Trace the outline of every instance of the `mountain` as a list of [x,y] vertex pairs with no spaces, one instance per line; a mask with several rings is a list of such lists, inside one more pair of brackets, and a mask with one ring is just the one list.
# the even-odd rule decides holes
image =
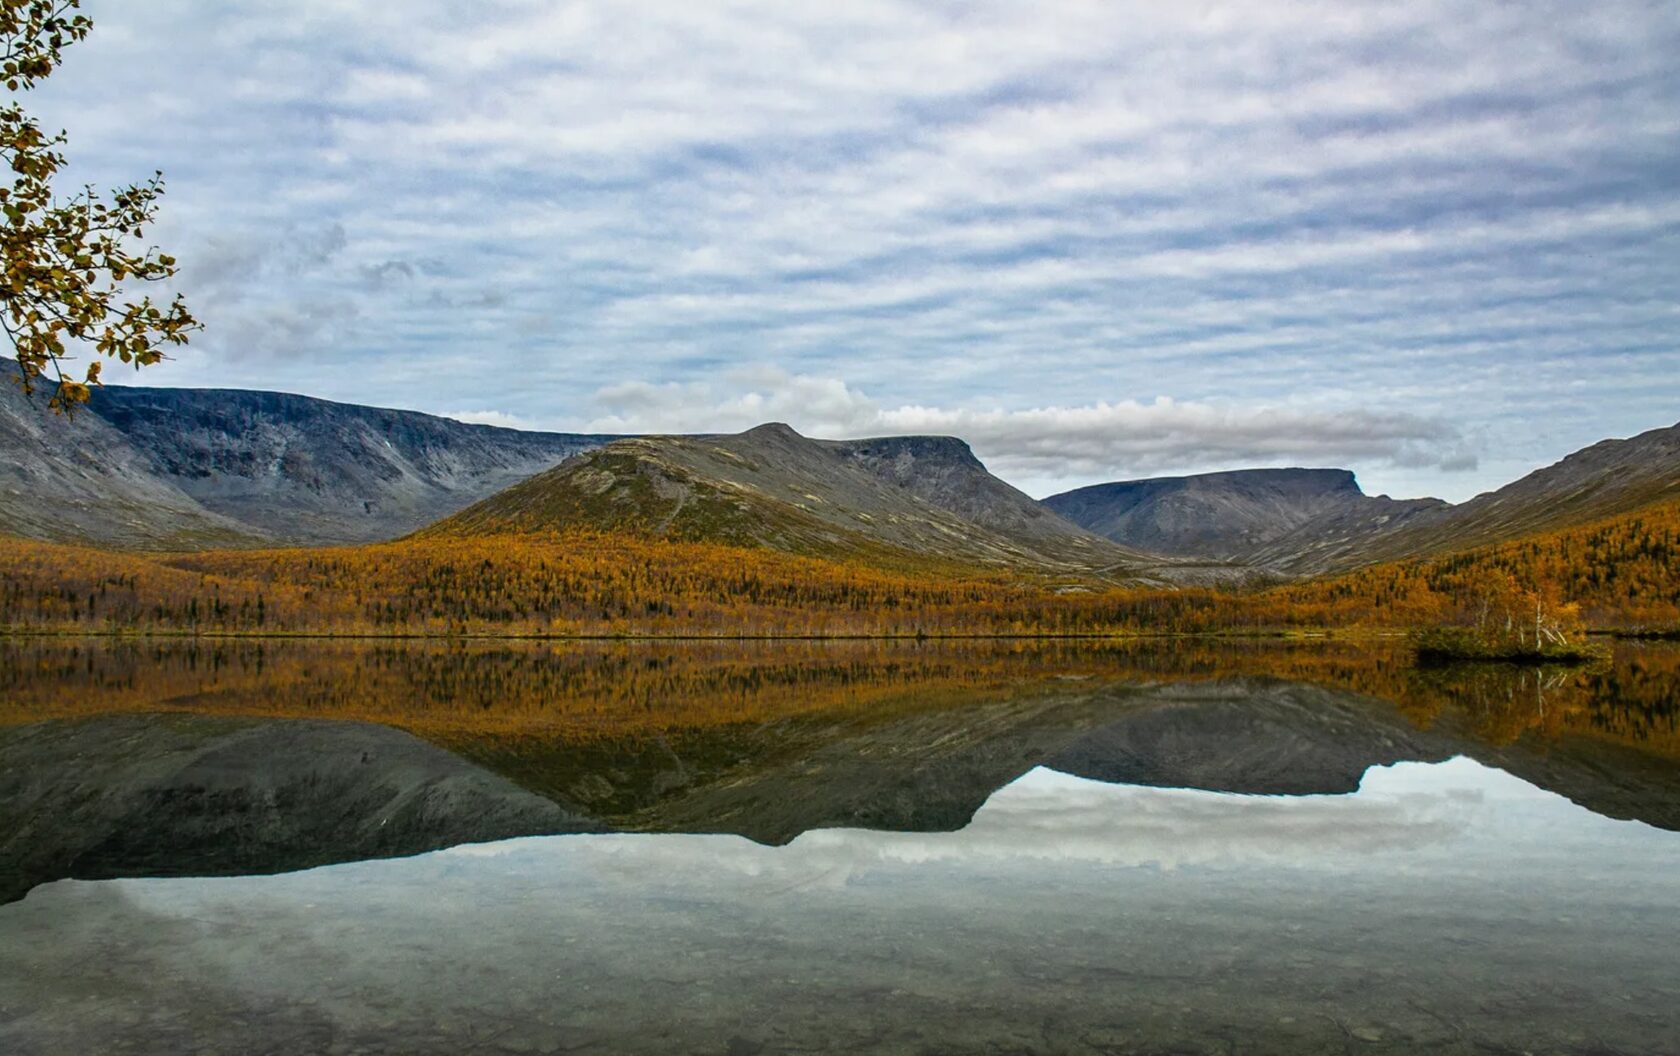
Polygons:
[[212,511],[291,544],[356,543],[400,536],[611,438],[579,434],[530,432],[465,423],[417,412],[352,405],[282,393],[108,386],[95,391],[88,408],[127,440],[155,476],[163,478]]
[[[1022,541],[1046,553],[1062,552],[1083,561],[1084,551],[1092,545],[1090,534],[989,472],[964,441],[950,436],[899,436],[846,441],[815,441],[883,482],[900,488],[924,502],[982,527]],[[1123,559],[1137,559],[1140,555],[1126,554]]]
[[1436,499],[1397,500],[1363,495],[1352,474],[1344,470],[1252,470],[1101,484],[1049,497],[1044,504],[1078,525],[1121,544],[1164,554],[1215,558],[1293,574],[1335,572],[1367,564],[1462,551],[1627,513],[1652,503],[1680,497],[1680,424],[1624,439],[1602,441],[1504,487],[1454,506]]
[[1076,524],[1112,540],[1157,553],[1252,562],[1257,553],[1277,554],[1279,539],[1312,538],[1332,525],[1380,526],[1401,523],[1447,505],[1435,499],[1403,500],[1366,496],[1348,470],[1288,468],[1244,470],[1101,484],[1051,496],[1043,504]]
[[0,533],[73,543],[148,548],[190,548],[258,544],[270,538],[261,530],[210,511],[163,474],[158,473],[122,432],[94,413],[81,412],[71,420],[48,409],[48,392],[26,395],[0,363]]
[[1337,538],[1331,532],[1312,544],[1294,547],[1289,566],[1300,572],[1334,571],[1376,562],[1462,551],[1623,514],[1657,502],[1680,498],[1680,424],[1639,434],[1631,438],[1604,440],[1494,491],[1424,516]]
[[523,482],[427,529],[425,535],[448,535],[547,531],[581,527],[609,530],[633,529],[665,537],[763,546],[789,552],[838,556],[904,556],[1087,573],[1113,569],[1122,573],[1159,562],[1078,528],[988,473],[961,440],[931,436],[832,442],[805,438],[783,423],[771,423],[735,435],[648,437],[615,441]]
[[87,406],[69,418],[49,411],[46,391],[26,396],[14,382],[15,364],[0,359],[0,533],[61,542],[152,549],[358,543],[398,537],[613,437],[524,431],[464,423],[427,414],[339,403],[283,393],[111,386],[95,389]]
[[[1398,500],[1364,495],[1352,473],[1338,469],[1258,469],[1099,484],[1035,501],[987,471],[964,442],[954,437],[918,436],[836,441],[807,439],[784,425],[768,425],[734,436],[628,438],[494,428],[413,412],[340,403],[284,393],[112,386],[95,389],[88,406],[70,420],[48,411],[44,392],[27,397],[7,378],[0,396],[0,534],[84,544],[153,549],[349,544],[395,538],[435,524],[439,533],[630,527],[666,536],[747,543],[803,553],[914,556],[1098,575],[1138,582],[1225,582],[1274,573],[1302,575],[1467,549],[1612,516],[1680,494],[1680,425],[1593,445],[1512,484],[1455,506],[1433,499]],[[0,376],[16,370],[0,359]]]

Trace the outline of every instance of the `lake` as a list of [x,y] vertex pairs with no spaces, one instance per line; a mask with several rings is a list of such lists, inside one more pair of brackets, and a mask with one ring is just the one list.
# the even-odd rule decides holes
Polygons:
[[1362,641],[616,643],[17,639],[0,641],[0,1050],[9,1053],[786,1053],[1674,1053],[1680,1032],[1680,647],[1626,643],[1595,668],[1414,667],[1398,643]]

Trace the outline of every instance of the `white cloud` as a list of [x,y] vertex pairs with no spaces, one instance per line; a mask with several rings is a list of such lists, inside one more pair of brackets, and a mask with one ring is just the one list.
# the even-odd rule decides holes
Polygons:
[[[641,416],[659,428],[724,428],[776,416],[880,430],[918,422],[964,430],[1022,473],[1131,471],[1247,456],[1367,462],[1409,487],[1454,491],[1606,436],[1672,422],[1680,360],[1673,310],[1680,231],[1672,174],[1680,158],[1680,6],[1648,0],[1502,5],[1466,0],[1137,4],[980,2],[957,7],[888,0],[841,5],[537,2],[367,4],[186,0],[156,6],[87,0],[97,28],[30,103],[48,126],[68,128],[75,179],[121,183],[162,167],[172,177],[159,240],[187,264],[182,284],[210,329],[150,381],[268,387],[423,407],[478,407],[545,424],[634,417],[638,402],[696,390],[697,407]],[[1467,459],[1441,421],[1478,433],[1489,453],[1477,475],[1441,476]],[[722,376],[761,362],[785,367],[789,389]],[[137,91],[122,71],[152,71]]]
[[503,428],[528,430],[535,428],[530,422],[518,416],[495,410],[468,410],[464,411],[447,411],[439,412],[441,416],[465,423],[493,426]]
[[785,421],[807,435],[836,439],[881,435],[947,434],[963,437],[995,472],[1030,490],[1167,473],[1267,465],[1432,467],[1448,473],[1476,468],[1476,453],[1460,430],[1439,420],[1403,413],[1355,409],[1329,411],[1289,407],[1224,405],[1167,398],[1012,410],[883,405],[839,379],[795,374],[774,367],[732,372],[718,382],[612,385],[596,392],[594,400],[603,413],[586,423],[587,432],[734,432],[768,421]]

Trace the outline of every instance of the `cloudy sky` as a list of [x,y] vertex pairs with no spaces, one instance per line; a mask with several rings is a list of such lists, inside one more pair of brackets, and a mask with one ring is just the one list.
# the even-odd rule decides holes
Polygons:
[[1036,494],[1097,480],[1253,465],[1349,465],[1372,492],[1464,498],[1594,441],[1680,421],[1680,6],[1671,0],[1169,3],[685,2],[85,0],[96,30],[27,102],[46,122],[69,130],[76,178],[112,185],[163,168],[171,181],[159,241],[184,261],[182,286],[209,329],[173,362],[146,372],[148,383],[272,388],[539,428],[633,431],[732,430],[775,418],[816,436],[932,431],[964,435],[995,470]]

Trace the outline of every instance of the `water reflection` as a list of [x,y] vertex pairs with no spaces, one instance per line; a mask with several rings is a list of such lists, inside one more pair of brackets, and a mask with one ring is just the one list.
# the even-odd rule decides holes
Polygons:
[[1509,741],[1530,733],[1593,732],[1680,759],[1680,646],[1633,643],[1618,644],[1613,663],[1598,668],[1553,670],[1491,665],[1417,671],[1398,642],[1179,639],[1102,642],[1085,641],[568,643],[459,641],[0,638],[0,725],[132,710],[363,720],[386,723],[431,737],[555,731],[574,738],[631,736],[704,726],[771,721],[811,713],[878,712],[898,702],[919,710],[1018,693],[1028,687],[1067,689],[1079,681],[1189,682],[1249,675],[1308,682],[1398,703],[1421,726],[1453,708],[1470,713],[1482,740]]
[[462,843],[531,834],[603,831],[603,825],[402,731],[370,724],[299,719],[259,720],[173,714],[108,715],[31,724],[0,731],[0,902],[20,897],[35,884],[57,878],[264,873],[357,859],[412,854]]
[[1375,769],[1351,796],[1260,797],[1101,784],[1036,768],[992,796],[964,830],[936,835],[830,828],[773,848],[730,836],[638,834],[533,838],[265,878],[55,883],[0,911],[0,1045],[13,1052],[758,1052],[1292,1053],[1399,1052],[1663,1053],[1671,1050],[1680,973],[1679,838],[1638,823],[1611,821],[1469,759]]
[[599,829],[733,833],[776,845],[825,827],[944,832],[963,828],[994,792],[1037,766],[1112,783],[1273,795],[1350,793],[1371,767],[1469,756],[1606,815],[1680,830],[1680,648],[1626,645],[1605,668],[1571,672],[1495,666],[1416,672],[1392,642],[1309,642],[603,644],[0,640],[0,903],[54,878],[265,873],[519,835]]

